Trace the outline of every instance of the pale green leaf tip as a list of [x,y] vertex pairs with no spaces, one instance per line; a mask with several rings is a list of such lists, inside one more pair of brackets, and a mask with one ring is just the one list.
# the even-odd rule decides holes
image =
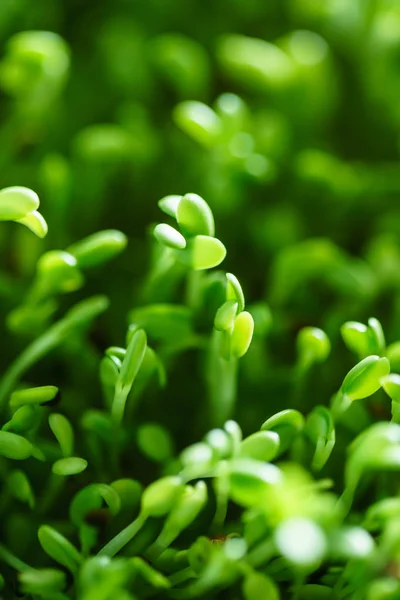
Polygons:
[[24,217],[20,219],[16,220],[16,222],[26,226],[28,228],[38,237],[43,239],[47,235],[48,231],[48,226],[43,216],[39,212],[35,210]]

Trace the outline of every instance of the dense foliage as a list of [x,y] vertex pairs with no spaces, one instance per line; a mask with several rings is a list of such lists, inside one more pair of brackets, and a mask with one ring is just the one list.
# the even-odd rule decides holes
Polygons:
[[0,597],[6,600],[138,600],[146,598],[220,598],[252,600],[398,600],[400,596],[400,277],[399,165],[400,0],[97,0],[2,0],[0,4],[0,221],[0,261],[1,358],[0,403]]

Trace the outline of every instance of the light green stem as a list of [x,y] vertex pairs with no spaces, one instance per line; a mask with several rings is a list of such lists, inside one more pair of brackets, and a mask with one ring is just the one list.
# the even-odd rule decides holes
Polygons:
[[207,362],[206,376],[208,387],[211,423],[213,427],[223,425],[225,421],[231,418],[233,414],[236,402],[237,388],[237,377],[238,359],[232,357],[227,359],[223,358],[223,354],[222,347],[224,343],[223,335],[221,332],[214,330],[212,336],[209,354],[209,358]]
[[9,565],[18,571],[22,572],[31,569],[31,567],[25,563],[8,550],[8,549],[0,543],[0,561],[1,561]]
[[48,513],[50,508],[52,507],[57,499],[63,488],[65,483],[66,477],[58,475],[51,473],[49,480],[46,487],[46,494],[44,498],[42,503],[38,506],[38,510],[39,514],[44,515]]
[[211,526],[211,531],[216,534],[220,532],[224,524],[226,517],[228,508],[229,496],[229,487],[228,476],[221,474],[221,476],[215,480],[214,487],[215,485],[216,499],[216,509],[214,517]]
[[392,418],[391,420],[393,423],[400,424],[400,403],[392,400],[391,406]]
[[184,582],[195,577],[195,574],[192,568],[193,567],[187,567],[175,573],[174,573],[168,578],[170,583],[172,587]]
[[114,426],[120,426],[122,422],[125,410],[126,403],[128,395],[130,390],[116,385],[114,397],[112,404],[112,408],[111,413]]
[[343,394],[341,390],[339,390],[334,397],[331,406],[331,414],[333,419],[335,423],[338,422],[349,407],[351,402],[347,396]]
[[66,333],[64,321],[60,321],[49,329],[41,336],[32,342],[16,359],[11,365],[4,375],[0,385],[0,408],[2,408],[8,397],[23,374],[32,366],[58,345],[60,344]]
[[146,521],[146,516],[139,514],[136,520],[126,527],[113,538],[100,550],[98,554],[105,556],[112,557],[116,554],[126,545],[130,542],[139,531],[142,527]]
[[47,354],[63,342],[65,338],[76,330],[76,328],[84,324],[104,311],[107,307],[107,303],[103,297],[94,297],[79,303],[70,309],[63,318],[51,326],[48,330],[35,340],[18,356],[5,373],[0,384],[0,410],[3,408],[6,401],[21,377],[24,373]]
[[194,310],[198,307],[201,299],[201,293],[202,283],[204,275],[203,271],[190,270],[188,274],[186,292],[186,302],[187,306]]
[[275,545],[272,539],[270,538],[262,542],[249,552],[247,556],[247,561],[252,567],[256,567],[260,566],[269,562],[276,552]]

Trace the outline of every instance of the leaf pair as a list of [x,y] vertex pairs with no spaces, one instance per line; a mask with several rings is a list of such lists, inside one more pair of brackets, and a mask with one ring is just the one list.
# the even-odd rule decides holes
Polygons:
[[157,240],[166,247],[172,249],[177,260],[184,265],[195,270],[204,270],[212,268],[220,264],[226,256],[226,250],[221,241],[214,237],[215,231],[214,218],[211,210],[207,203],[197,194],[190,193],[183,196],[168,196],[159,201],[159,206],[164,212],[176,219],[181,232],[166,224],[160,224],[156,226],[153,233]]
[[252,316],[249,312],[244,310],[245,306],[245,300],[242,288],[237,278],[232,273],[227,273],[226,276],[227,281],[226,286],[226,301],[217,311],[214,321],[214,326],[217,331],[221,333],[220,353],[222,358],[228,360],[231,358],[239,358],[245,355],[250,345],[253,336],[254,328],[254,320]]
[[0,190],[0,221],[13,221],[25,225],[39,237],[42,238],[46,236],[48,228],[46,222],[41,214],[37,210],[39,206],[40,202],[36,193],[29,189],[24,187],[15,186]]

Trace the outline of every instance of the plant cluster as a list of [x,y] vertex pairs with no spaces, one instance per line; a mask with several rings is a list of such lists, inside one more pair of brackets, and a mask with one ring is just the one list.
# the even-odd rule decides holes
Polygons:
[[3,0],[0,4],[0,31],[4,41],[0,58],[0,221],[8,221],[0,229],[0,291],[2,375],[0,379],[0,598],[7,600],[129,600],[179,598],[246,600],[398,600],[400,596],[400,243],[398,151],[400,68],[400,0],[217,0],[145,0],[58,0]]
[[[244,599],[279,598],[288,593],[295,598],[396,598],[400,592],[397,575],[398,529],[400,502],[396,495],[398,483],[386,475],[398,469],[400,457],[400,375],[390,373],[390,356],[399,346],[387,347],[380,322],[373,317],[365,324],[347,321],[340,330],[345,344],[360,360],[347,374],[328,406],[318,404],[306,415],[292,407],[271,415],[257,431],[245,437],[238,423],[228,417],[234,412],[238,361],[247,353],[255,330],[261,338],[265,330],[265,306],[246,311],[244,294],[238,279],[231,273],[207,272],[224,260],[227,250],[215,234],[214,216],[202,197],[192,193],[164,197],[159,203],[161,209],[178,223],[179,230],[163,222],[152,229],[158,243],[150,280],[162,286],[165,279],[184,290],[185,304],[149,304],[131,311],[125,346],[107,347],[99,369],[105,407],[83,411],[76,405],[74,416],[84,434],[79,455],[75,451],[75,430],[69,418],[54,408],[60,390],[54,385],[31,387],[21,384],[26,372],[59,344],[71,343],[76,348],[85,348],[88,325],[109,306],[105,297],[97,296],[81,301],[30,343],[3,375],[0,391],[0,406],[5,417],[0,436],[3,514],[15,500],[29,507],[29,526],[21,514],[8,533],[9,537],[17,526],[24,526],[24,545],[41,547],[44,555],[36,561],[31,550],[25,562],[5,545],[0,543],[0,558],[4,566],[1,584],[10,595],[14,587],[28,597],[57,600],[122,597],[128,599],[167,596],[178,598],[206,597],[225,589],[242,590]],[[196,347],[203,356],[208,399],[207,421],[215,425],[201,440],[188,446],[175,457],[169,432],[156,422],[136,425],[136,407],[150,383],[166,387],[166,365],[188,347]],[[110,230],[95,234],[62,251],[50,251],[41,256],[31,291],[10,322],[26,324],[59,293],[74,290],[82,281],[81,269],[104,263],[120,253],[127,243],[122,233]],[[328,358],[332,346],[323,329],[305,326],[298,332],[295,392],[297,400],[309,372]],[[36,212],[39,202],[33,191],[19,187],[0,191],[2,220],[18,220],[41,236],[47,227]],[[145,456],[159,464],[162,476],[145,487],[133,477],[120,477],[127,454],[132,461],[132,438]],[[336,430],[347,438],[354,437],[348,445],[340,496],[330,475],[329,460],[335,450]],[[392,420],[372,423],[362,401],[383,388],[391,401]],[[197,331],[196,322],[213,304],[216,308],[209,335]],[[67,512],[61,520],[50,518],[61,499]],[[319,475],[328,463],[324,478]]]

